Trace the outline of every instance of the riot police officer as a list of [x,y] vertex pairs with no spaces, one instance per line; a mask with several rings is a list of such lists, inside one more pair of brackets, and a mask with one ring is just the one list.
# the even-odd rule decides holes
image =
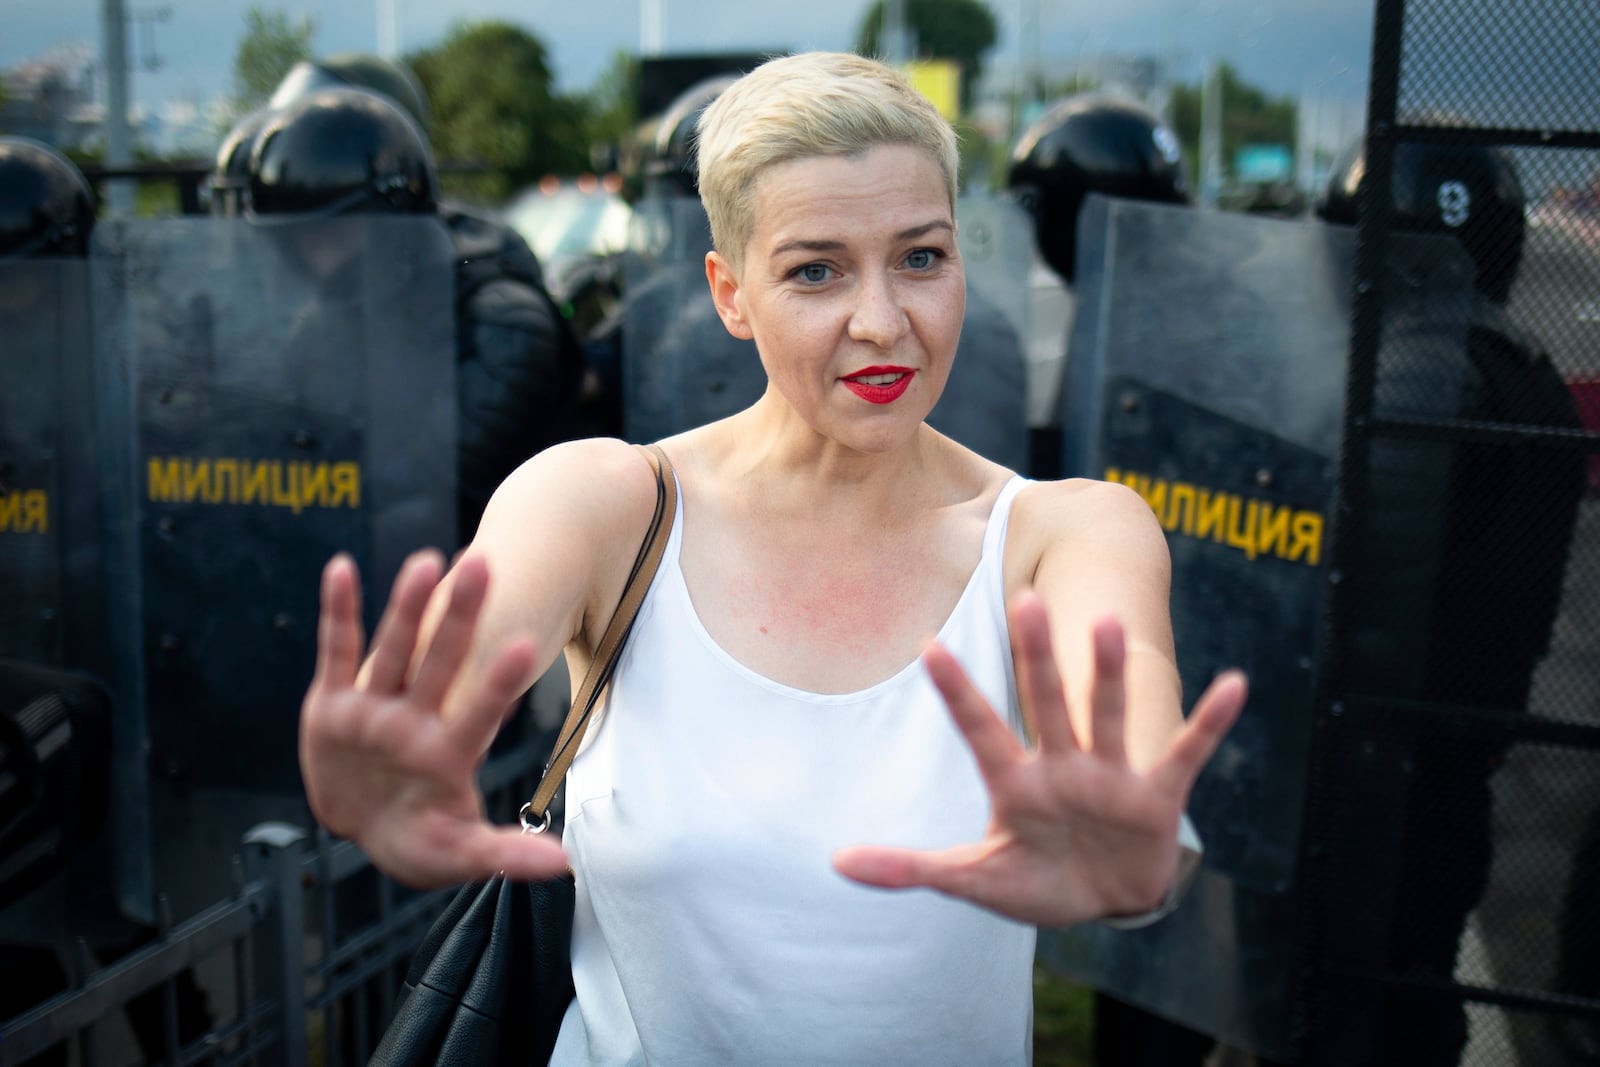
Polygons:
[[[59,632],[40,622],[26,575],[9,572],[0,577],[8,601],[0,612],[0,909],[12,909],[0,949],[0,1020],[11,1018],[68,987],[59,953],[79,940],[104,961],[120,957],[154,935],[120,915],[105,885],[94,885],[73,866],[87,855],[119,848],[109,829],[111,707],[99,676],[107,664],[93,661],[99,648],[81,619],[67,621],[75,636],[69,643],[49,636]],[[29,138],[0,136],[0,332],[7,338],[0,359],[21,361],[0,367],[0,393],[10,392],[10,373],[37,377],[42,359],[56,364],[49,371],[75,375],[86,369],[67,361],[58,336],[33,330],[61,307],[75,307],[87,296],[54,289],[50,280],[88,285],[80,273],[47,273],[86,258],[97,212],[94,191],[80,170],[58,150]],[[42,469],[24,416],[20,431],[0,409],[0,496],[28,483],[28,475]],[[131,1000],[126,1017],[144,1053],[151,1059],[163,1056],[163,1006],[158,992]],[[173,982],[180,1037],[186,1040],[209,1026],[209,1012],[191,970],[183,970]],[[62,604],[76,578],[48,588],[50,619],[68,614]],[[81,502],[53,501],[53,523],[79,523]],[[64,1043],[34,1059],[34,1063],[67,1063]],[[25,547],[7,547],[24,566],[30,558]],[[56,453],[43,466],[67,463]]]
[[[340,169],[350,165],[336,138],[302,139],[292,149],[280,131],[273,156],[293,165],[306,190],[287,199],[280,190],[268,191],[268,202],[249,205],[256,217],[310,211],[333,215],[349,210],[388,210],[435,215],[443,221],[455,250],[458,432],[459,537],[464,542],[471,537],[486,502],[501,480],[532,454],[561,440],[590,435],[597,425],[581,404],[585,377],[584,356],[545,285],[542,268],[530,248],[513,230],[488,215],[440,199],[427,133],[431,115],[425,95],[413,74],[399,65],[370,55],[345,54],[297,64],[278,86],[269,104],[277,129],[290,112],[309,122],[304,102],[332,91],[365,92],[378,96],[399,114],[381,119],[346,95],[321,122],[373,126],[375,136],[425,162],[427,192],[400,202],[369,197],[359,205],[339,205],[348,180]],[[263,173],[265,144],[257,144],[250,158],[251,198],[272,179]]]
[[60,152],[37,141],[24,137],[0,136],[0,260],[50,256],[85,256],[95,217],[94,194],[83,174]]
[[[1585,458],[1578,450],[1472,438],[1453,443],[1439,563],[1416,699],[1447,709],[1472,708],[1492,713],[1527,712],[1535,669],[1549,646],[1579,502],[1585,487]],[[1467,327],[1459,418],[1482,423],[1577,429],[1581,426],[1572,395],[1540,343],[1506,312],[1524,248],[1524,193],[1510,157],[1501,149],[1464,145],[1403,143],[1396,146],[1389,194],[1396,231],[1453,236],[1471,264],[1473,294]],[[1444,726],[1420,725],[1402,736],[1405,816],[1400,832],[1394,921],[1386,949],[1387,970],[1425,983],[1451,981],[1464,925],[1487,887],[1492,856],[1490,783],[1507,745],[1504,735],[1453,726],[1463,713],[1450,710]],[[1458,998],[1426,990],[1388,989],[1378,1003],[1371,1062],[1427,1066],[1457,1064],[1467,1041],[1466,1011]],[[1320,219],[1340,226],[1356,223],[1365,167],[1360,143],[1345,150],[1315,208]],[[1347,855],[1360,855],[1362,842],[1346,841]]]
[[[1038,253],[1071,292],[1076,271],[1079,212],[1088,194],[1160,203],[1189,204],[1190,198],[1187,176],[1177,135],[1154,113],[1137,102],[1100,93],[1082,93],[1054,103],[1022,132],[1012,150],[1007,187],[1033,218]],[[1061,396],[1067,341],[1062,337],[1054,360],[1045,363],[1032,388],[1036,395],[1030,400],[1031,474],[1043,479],[1084,472],[1062,471]]]

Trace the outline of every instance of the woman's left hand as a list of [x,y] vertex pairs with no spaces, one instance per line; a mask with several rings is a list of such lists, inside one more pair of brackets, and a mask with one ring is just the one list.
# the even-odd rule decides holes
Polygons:
[[1207,689],[1159,759],[1144,772],[1130,766],[1125,745],[1124,630],[1115,619],[1105,618],[1093,627],[1093,674],[1089,689],[1091,738],[1081,738],[1069,718],[1065,688],[1055,662],[1044,605],[1034,593],[1023,593],[1012,606],[1012,628],[1021,699],[1035,722],[1037,746],[1029,751],[971,683],[948,651],[935,643],[924,652],[923,661],[975,755],[991,798],[992,816],[982,841],[937,851],[862,846],[843,849],[834,857],[835,868],[856,881],[886,888],[931,887],[1021,921],[1056,927],[1115,916],[1138,914],[1159,906],[1175,876],[1180,855],[1176,831],[1194,781],[1243,707],[1247,688],[1242,673],[1223,673]]

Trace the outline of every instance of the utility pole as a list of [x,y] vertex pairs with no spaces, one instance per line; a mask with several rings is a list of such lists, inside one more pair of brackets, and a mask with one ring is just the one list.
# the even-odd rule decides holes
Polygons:
[[394,60],[399,59],[399,27],[396,0],[378,0],[377,13],[377,38],[379,55],[385,59]]
[[890,65],[901,66],[912,58],[908,30],[905,23],[904,0],[885,0],[883,29],[881,35],[881,44],[885,59]]
[[[105,142],[105,165],[109,168],[125,168],[132,162],[128,110],[127,21],[123,0],[102,0],[103,40],[103,67],[105,79],[105,111],[103,123]],[[107,204],[112,217],[128,217],[133,211],[133,187],[127,179],[107,181]]]
[[1224,178],[1223,143],[1223,112],[1221,62],[1214,60],[1209,66],[1202,93],[1200,160],[1200,200],[1202,205],[1211,207],[1217,204]]
[[640,0],[640,51],[643,56],[661,55],[665,50],[664,36],[665,0]]

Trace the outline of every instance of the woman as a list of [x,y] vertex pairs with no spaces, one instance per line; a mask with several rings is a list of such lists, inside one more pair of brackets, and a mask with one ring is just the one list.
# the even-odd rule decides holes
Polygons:
[[1136,494],[1099,482],[1028,483],[925,425],[947,377],[962,321],[965,282],[955,234],[956,143],[948,124],[889,67],[851,55],[805,54],[768,62],[724,92],[700,121],[700,185],[714,233],[706,268],[711,296],[728,331],[756,342],[770,385],[749,410],[663,441],[681,486],[678,520],[597,724],[569,774],[562,843],[487,826],[472,775],[506,708],[564,647],[576,678],[615,607],[655,500],[654,476],[635,448],[607,439],[558,446],[530,460],[496,492],[472,546],[443,580],[437,555],[416,555],[402,570],[364,667],[353,565],[339,558],[325,572],[322,648],[303,716],[302,757],[312,808],[330,830],[354,838],[384,871],[415,885],[440,885],[495,873],[535,880],[573,866],[579,890],[572,959],[578,992],[556,1049],[555,1063],[1022,1063],[1029,1058],[1034,927],[1138,914],[1161,903],[1179,867],[1178,827],[1190,785],[1243,704],[1243,678],[1224,675],[1183,722],[1167,607],[1169,563],[1160,526]]

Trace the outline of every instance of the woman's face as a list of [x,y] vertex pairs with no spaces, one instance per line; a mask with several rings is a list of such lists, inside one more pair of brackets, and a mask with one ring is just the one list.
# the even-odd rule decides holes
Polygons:
[[708,274],[723,321],[736,336],[755,339],[771,386],[812,429],[859,451],[881,451],[903,442],[928,415],[945,385],[957,345],[965,304],[965,280],[944,180],[935,161],[922,149],[882,144],[854,157],[811,157],[769,167],[756,181],[754,226],[741,275],[736,279],[717,253],[708,258]]

